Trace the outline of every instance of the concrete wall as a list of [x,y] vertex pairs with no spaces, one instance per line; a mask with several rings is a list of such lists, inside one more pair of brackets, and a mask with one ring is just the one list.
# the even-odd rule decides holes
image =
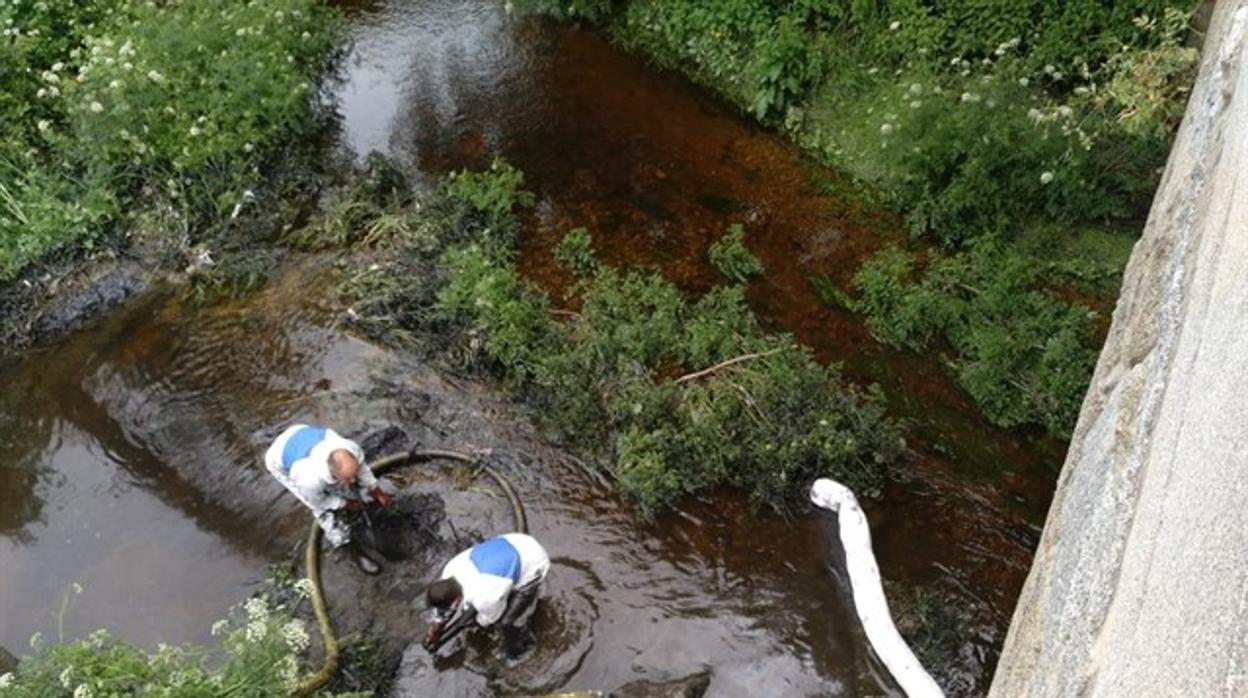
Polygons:
[[993,696],[1203,696],[1248,695],[1248,0],[1218,1],[1207,34],[1200,73],[1144,233],[1131,258],[1112,326],[1080,417],[1036,557],[1013,620],[992,688]]

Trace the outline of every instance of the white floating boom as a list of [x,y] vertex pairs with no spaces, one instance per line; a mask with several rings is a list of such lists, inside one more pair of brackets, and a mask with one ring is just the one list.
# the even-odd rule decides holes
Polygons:
[[811,488],[810,496],[813,504],[837,513],[840,540],[843,547],[855,608],[871,647],[909,698],[943,697],[943,691],[926,671],[894,626],[881,583],[881,579],[871,544],[870,531],[864,514],[853,492],[843,484],[824,478],[816,481]]

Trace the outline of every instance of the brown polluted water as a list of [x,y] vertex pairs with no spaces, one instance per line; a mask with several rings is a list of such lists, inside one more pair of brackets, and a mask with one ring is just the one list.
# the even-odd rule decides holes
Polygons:
[[[616,49],[598,32],[509,16],[496,0],[392,1],[349,6],[351,44],[327,90],[342,117],[339,147],[361,160],[372,149],[388,153],[430,182],[447,172],[504,157],[523,170],[539,204],[527,215],[520,269],[534,283],[556,292],[569,281],[551,260],[551,249],[571,227],[587,226],[600,256],[612,264],[650,265],[695,295],[718,283],[704,251],[734,223],[744,223],[747,243],[769,271],[749,288],[750,303],[767,326],[792,333],[824,360],[842,362],[851,378],[882,385],[894,412],[909,421],[907,454],[894,468],[883,500],[866,504],[883,577],[904,587],[933,587],[969,616],[946,677],[953,694],[984,693],[1043,520],[1064,445],[1036,434],[991,428],[948,378],[940,358],[895,352],[874,342],[856,317],[822,304],[809,281],[818,273],[843,284],[865,255],[882,246],[894,221],[813,184],[835,176],[804,161],[793,147],[687,82]],[[116,312],[97,327],[20,358],[0,370],[0,644],[21,655],[32,633],[75,637],[101,626],[139,644],[207,640],[210,624],[264,581],[269,561],[284,558],[303,533],[304,516],[258,466],[259,455],[280,426],[297,418],[356,424],[381,408],[366,398],[380,369],[400,361],[339,331],[319,259],[295,260],[271,286],[245,300],[194,309],[159,288]],[[710,491],[654,522],[639,522],[627,504],[548,448],[490,390],[455,387],[428,375],[420,380],[449,436],[537,453],[517,480],[534,530],[553,555],[549,611],[539,617],[540,653],[512,673],[473,659],[453,671],[482,675],[504,692],[609,689],[638,678],[667,679],[711,669],[711,695],[874,695],[895,693],[865,644],[849,603],[830,517],[815,513],[788,520],[754,513],[732,492]],[[419,616],[395,606],[380,620],[340,603],[343,622],[382,623],[390,634],[417,636]],[[382,416],[407,428],[402,408]],[[425,369],[401,370],[409,382]]]

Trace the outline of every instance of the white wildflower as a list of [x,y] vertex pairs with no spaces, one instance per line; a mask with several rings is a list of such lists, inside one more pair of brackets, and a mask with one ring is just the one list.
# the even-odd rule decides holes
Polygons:
[[6,688],[12,686],[14,678],[12,673],[11,672],[0,675],[0,688]]
[[93,113],[101,113],[104,109],[103,105],[97,101],[93,101],[88,106],[89,110]]
[[1044,115],[1038,108],[1034,108],[1029,109],[1027,114],[1029,119],[1034,122],[1038,123],[1044,119]]
[[1064,74],[1059,71],[1052,73],[1052,78],[1057,81],[1064,79]]
[[245,639],[250,642],[258,642],[266,638],[268,626],[266,621],[262,620],[252,620],[247,626],[245,630]]
[[[293,587],[296,593],[301,597],[305,598],[310,597],[314,589],[311,580],[307,578],[302,578],[294,583]],[[250,142],[243,147],[247,152],[251,152],[250,145]]]
[[298,679],[298,661],[294,655],[288,655],[282,659],[281,670],[281,675],[287,688],[292,689],[297,685]]
[[55,72],[49,71],[45,71],[40,75],[45,81],[51,84],[56,84],[60,82],[60,77]]
[[109,89],[119,89],[121,86],[121,82],[117,80],[112,80],[109,84]]
[[164,76],[159,72],[153,69],[147,73],[147,77],[154,82],[160,83],[164,80]]
[[301,33],[301,39],[305,41],[309,40],[311,38],[311,34],[309,32],[305,31]]
[[51,127],[51,121],[44,119],[40,119],[37,123],[38,130],[42,133],[46,133]]
[[229,625],[228,621],[223,619],[215,622],[211,627],[211,634],[214,636],[220,636],[227,630]]
[[37,98],[43,98],[47,96],[48,92],[46,88],[40,88],[36,93]]
[[922,94],[923,89],[921,84],[917,83],[912,83],[909,88],[909,94],[917,96]]
[[133,70],[133,66],[134,67],[132,63],[127,61],[127,62],[123,63],[122,67],[125,71],[129,71]]
[[86,684],[80,684],[74,689],[73,698],[93,698],[93,692],[90,686]]
[[976,102],[980,101],[981,97],[977,94],[969,92],[963,92],[960,97],[961,102]]
[[202,130],[197,126],[191,126],[188,132],[191,137],[196,137],[202,134]]
[[1043,69],[1043,72],[1048,75],[1052,75],[1056,70],[1055,66],[1051,64],[1046,64]]
[[909,103],[910,109],[918,109],[922,106],[922,102],[919,100],[914,100]]
[[1018,80],[1018,84],[1023,87],[1027,87],[1029,84],[1029,79],[1026,77],[1020,77]]
[[245,36],[247,32],[245,28],[240,28],[236,30],[235,35],[239,37]]
[[58,73],[63,70],[65,66],[62,62],[55,62],[51,67],[51,71],[54,73]]
[[250,153],[254,151],[254,145],[249,142],[244,144],[243,149],[245,153]]
[[72,684],[72,667],[66,667],[59,676],[59,681],[63,688],[69,689]]
[[901,25],[901,21],[895,20],[888,26],[891,31],[895,31],[899,29]]
[[1061,105],[1057,110],[1059,115],[1064,118],[1068,118],[1072,116],[1073,112],[1072,108],[1066,105]]
[[249,599],[244,603],[244,608],[250,620],[254,621],[259,620],[267,620],[269,611],[266,599],[258,596]]
[[101,649],[109,638],[109,634],[107,630],[103,629],[97,629],[88,636],[88,641],[91,646],[96,649]]
[[31,649],[37,649],[42,643],[42,636],[41,632],[35,632],[31,637],[29,642]]
[[883,136],[887,136],[891,134],[894,130],[894,125],[887,123],[880,126],[880,134]]
[[1053,172],[1049,171],[1046,171],[1041,174],[1039,179],[1041,183],[1047,185],[1053,180],[1054,176]]
[[287,645],[296,652],[300,652],[307,648],[309,643],[309,636],[303,623],[297,619],[293,619],[282,627],[282,635]]

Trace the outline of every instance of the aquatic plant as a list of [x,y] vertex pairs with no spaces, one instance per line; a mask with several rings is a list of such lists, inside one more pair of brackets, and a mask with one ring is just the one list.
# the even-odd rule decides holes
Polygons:
[[744,242],[744,227],[740,224],[733,224],[725,236],[711,245],[708,251],[708,259],[719,272],[729,279],[738,283],[744,283],[755,277],[762,275],[765,271],[761,262],[749,251]]

